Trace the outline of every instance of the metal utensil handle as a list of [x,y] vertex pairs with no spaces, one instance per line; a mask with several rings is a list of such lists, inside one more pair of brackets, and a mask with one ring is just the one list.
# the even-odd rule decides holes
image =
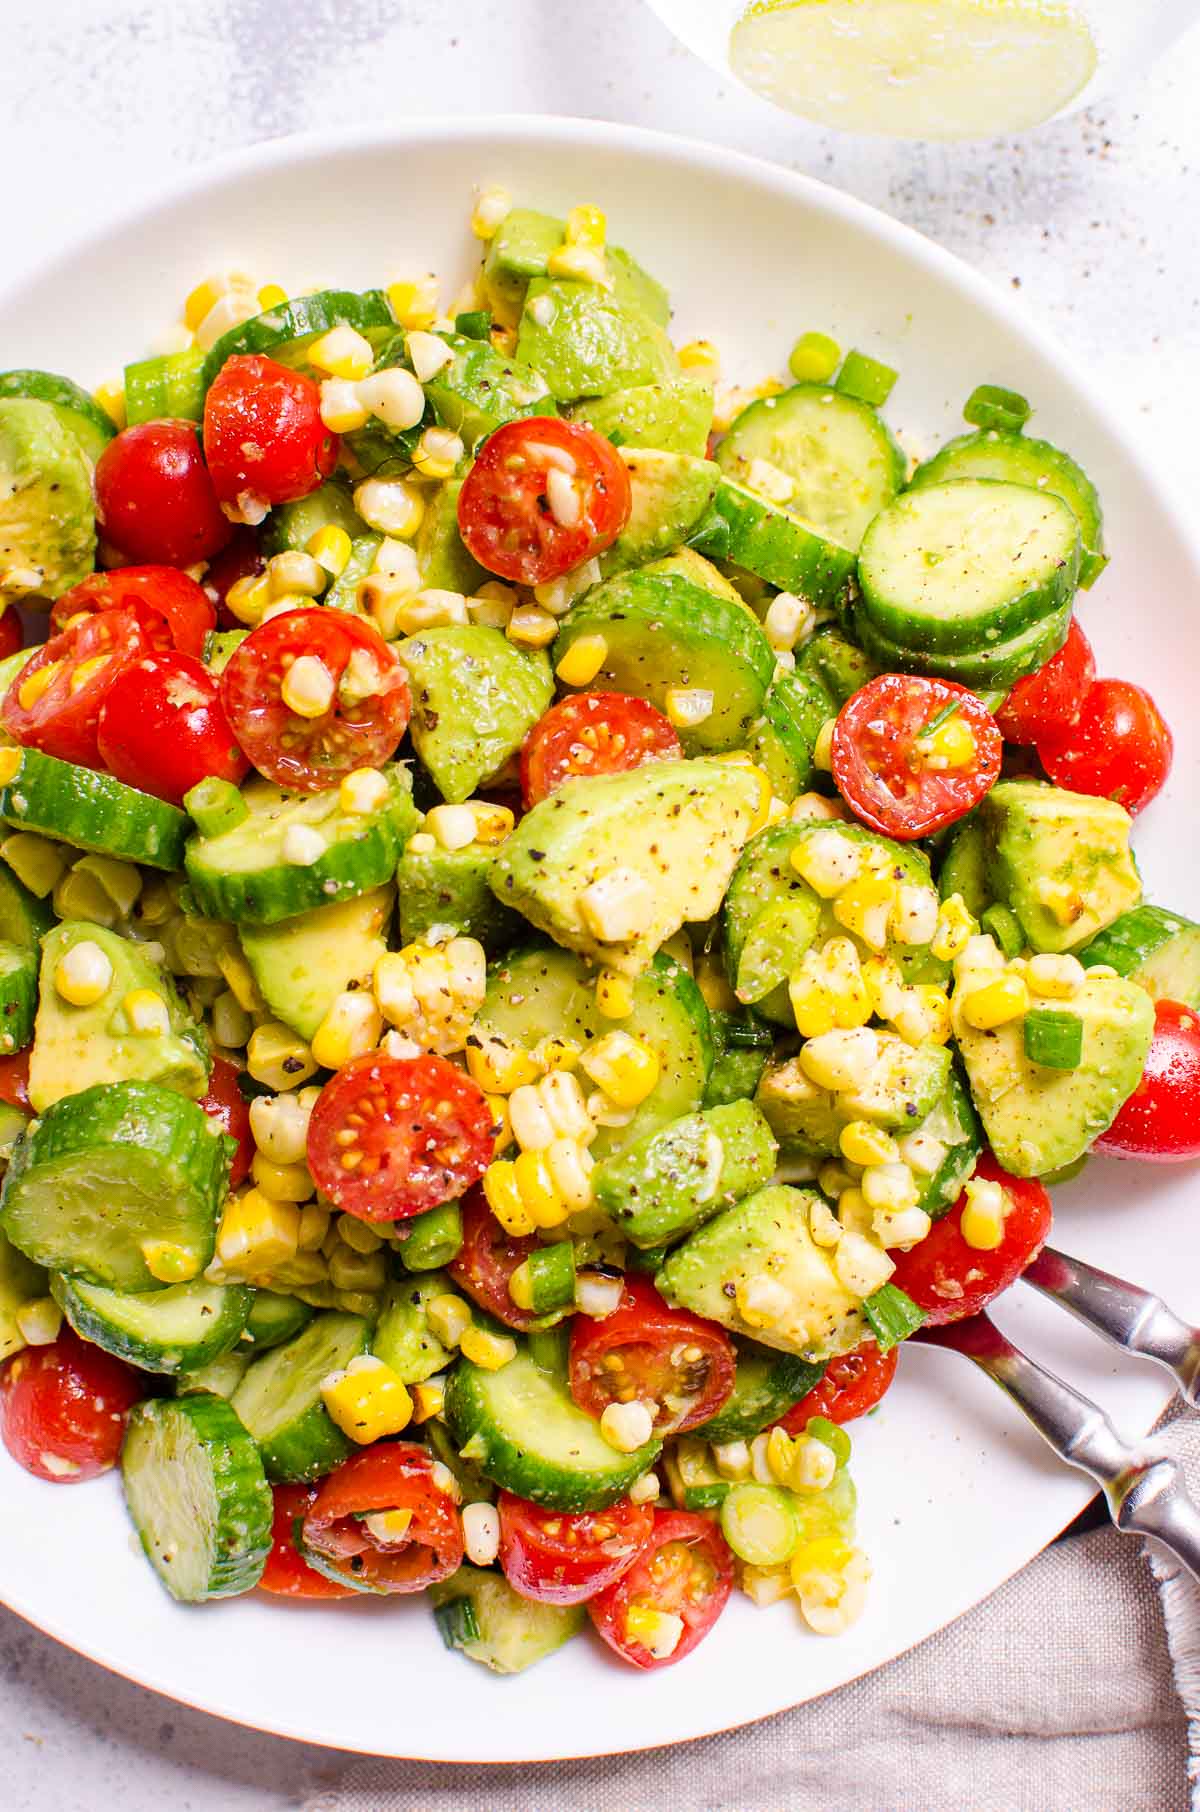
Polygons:
[[1101,1407],[1035,1363],[1004,1337],[982,1314],[956,1330],[955,1350],[962,1352],[999,1385],[1061,1458],[1093,1478],[1103,1489],[1114,1524],[1121,1532],[1153,1537],[1200,1582],[1200,1510],[1190,1497],[1180,1468],[1173,1459],[1127,1447]]
[[1120,1348],[1153,1361],[1172,1373],[1187,1402],[1200,1404],[1200,1332],[1177,1316],[1159,1297],[1061,1252],[1045,1248],[1023,1274],[1024,1279]]

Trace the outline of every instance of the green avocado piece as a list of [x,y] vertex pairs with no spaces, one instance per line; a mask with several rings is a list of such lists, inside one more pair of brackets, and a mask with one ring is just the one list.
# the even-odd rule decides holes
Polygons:
[[[42,946],[38,1009],[30,1060],[29,1097],[39,1115],[62,1098],[99,1084],[153,1081],[194,1099],[205,1093],[210,1066],[205,1034],[183,1007],[171,978],[145,955],[143,947],[95,923],[65,920],[46,936]],[[85,942],[95,943],[112,966],[112,980],[104,996],[92,1006],[76,1006],[66,1002],[55,985],[56,968],[68,951]],[[135,1032],[124,1003],[134,990],[150,990],[166,1003],[170,1022],[168,1031]]]
[[846,637],[835,624],[826,624],[821,626],[797,655],[796,673],[811,674],[822,682],[838,709],[879,671],[877,666],[864,651]]
[[891,1131],[905,1133],[917,1129],[942,1097],[951,1074],[952,1058],[948,1048],[931,1044],[913,1047],[893,1031],[877,1030],[879,1060],[868,1081],[857,1092],[833,1094],[813,1084],[805,1075],[798,1055],[767,1065],[754,1100],[779,1140],[794,1155],[802,1152],[815,1156],[836,1154],[841,1128],[850,1120],[863,1119]]
[[702,458],[706,455],[714,408],[712,384],[702,377],[688,374],[656,384],[638,386],[585,400],[572,408],[572,418],[584,421],[618,445],[654,448]]
[[647,574],[681,578],[716,597],[739,607],[753,616],[737,588],[715,564],[690,546],[682,546],[670,554],[650,562],[643,570]]
[[[859,1300],[838,1280],[828,1252],[814,1243],[809,1228],[810,1208],[822,1199],[816,1191],[773,1184],[756,1192],[703,1226],[668,1256],[654,1281],[665,1299],[764,1345],[816,1362],[852,1350],[871,1335]],[[788,1296],[787,1306],[769,1327],[753,1326],[743,1318],[738,1305],[738,1287],[765,1276],[782,1285]]]
[[657,559],[678,548],[710,506],[721,472],[714,462],[684,454],[632,446],[619,449],[630,478],[632,502],[630,515],[618,539],[601,558],[601,570],[604,576]]
[[456,850],[437,848],[424,854],[412,851],[411,843],[402,856],[397,871],[401,942],[406,944],[425,936],[433,925],[452,926],[456,935],[475,937],[493,952],[507,947],[523,927],[519,916],[505,908],[492,892],[489,879],[496,852],[495,847],[474,843]]
[[[483,271],[483,290],[498,320],[507,325],[516,325],[531,279],[545,276],[550,255],[564,243],[565,221],[533,210],[513,209],[502,223],[490,243]],[[640,266],[628,252],[616,246],[607,248],[608,268],[615,296],[624,303],[639,309],[664,328],[669,321],[670,305],[666,290]]]
[[597,1164],[592,1179],[597,1204],[609,1215],[624,1237],[643,1250],[665,1245],[700,1226],[724,1208],[768,1182],[773,1174],[776,1142],[761,1112],[746,1100],[685,1116]]
[[978,919],[993,901],[986,874],[987,841],[982,820],[973,813],[955,832],[945,853],[938,876],[938,892],[943,901],[956,894],[960,895],[968,912]]
[[457,508],[463,480],[451,477],[426,497],[424,514],[414,542],[422,589],[441,589],[472,595],[492,577],[469,554],[460,534],[457,518]]
[[955,1012],[955,1036],[986,1136],[999,1163],[1016,1176],[1038,1176],[1071,1165],[1110,1124],[1140,1080],[1154,1030],[1154,1005],[1147,991],[1123,977],[1089,974],[1079,992],[1059,1007],[1081,1020],[1084,1033],[1080,1066],[1067,1072],[1032,1064],[1024,1053],[1023,1020],[1017,1019],[986,1033],[968,1026],[960,1011]]
[[271,925],[242,927],[240,934],[243,952],[264,1000],[274,1017],[310,1041],[336,997],[350,987],[370,988],[374,966],[387,949],[387,932],[395,901],[395,891],[390,884]]
[[25,397],[0,397],[0,604],[22,598],[53,600],[93,571],[96,547],[96,522],[89,467],[77,441],[48,403]]
[[393,1369],[406,1385],[422,1382],[447,1366],[456,1355],[440,1342],[428,1326],[428,1306],[435,1297],[458,1293],[445,1272],[435,1271],[396,1279],[389,1284],[383,1307],[370,1339],[370,1351]]
[[430,1588],[429,1594],[445,1644],[500,1675],[518,1674],[549,1656],[585,1627],[587,1620],[585,1606],[541,1603],[519,1595],[501,1573],[464,1564],[449,1578]]
[[413,698],[411,734],[417,752],[445,800],[455,804],[469,798],[480,784],[492,779],[520,747],[527,732],[549,706],[555,689],[547,655],[524,652],[508,641],[502,631],[490,627],[449,625],[431,628],[396,645],[396,652],[409,674]]
[[[491,882],[496,895],[565,947],[632,976],[646,968],[657,949],[686,922],[704,921],[717,910],[757,810],[757,782],[748,770],[712,759],[654,762],[624,774],[571,781],[527,813],[498,853]],[[624,929],[605,932],[607,887],[622,898],[621,912],[630,914]]]
[[986,839],[986,877],[995,897],[1015,913],[1034,952],[1061,952],[1075,950],[1139,902],[1142,888],[1129,844],[1132,820],[1128,812],[1112,800],[1071,792],[1034,781],[998,782],[977,809]]
[[444,333],[440,336],[451,349],[455,357],[425,382],[423,389],[441,424],[461,437],[469,451],[504,422],[533,414],[550,415],[557,413],[544,377],[519,361],[505,358],[489,343],[454,333]]
[[632,387],[661,382],[679,376],[679,361],[666,331],[639,307],[623,302],[617,293],[593,283],[540,277],[530,281],[518,333],[517,357],[543,375],[558,402],[609,394]]

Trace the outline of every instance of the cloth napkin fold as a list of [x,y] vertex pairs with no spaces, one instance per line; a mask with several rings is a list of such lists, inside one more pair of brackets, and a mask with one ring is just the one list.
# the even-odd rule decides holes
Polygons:
[[[305,1812],[1200,1812],[1200,1587],[1174,1563],[1107,1527],[1059,1541],[972,1611],[887,1667],[816,1701],[734,1733],[644,1754],[547,1765],[479,1767],[373,1760],[352,1764],[336,1787],[309,1801]],[[1179,1459],[1200,1502],[1200,1416],[1186,1413],[1163,1425],[1157,1439]]]

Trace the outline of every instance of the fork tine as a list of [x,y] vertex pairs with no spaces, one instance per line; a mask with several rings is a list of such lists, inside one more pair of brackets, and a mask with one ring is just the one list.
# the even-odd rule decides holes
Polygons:
[[1171,1372],[1182,1395],[1193,1405],[1200,1403],[1200,1331],[1182,1320],[1156,1295],[1054,1249],[1045,1248],[1023,1274],[1025,1280],[1113,1344],[1134,1355],[1143,1357]]

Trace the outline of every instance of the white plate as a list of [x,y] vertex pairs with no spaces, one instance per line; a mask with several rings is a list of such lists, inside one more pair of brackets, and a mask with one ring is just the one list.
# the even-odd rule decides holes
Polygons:
[[[1200,738],[1192,681],[1200,654],[1200,552],[1095,382],[1079,375],[1012,302],[938,248],[880,214],[821,185],[716,148],[598,122],[500,118],[473,122],[418,120],[373,135],[269,144],[201,175],[60,259],[0,302],[0,365],[41,365],[93,382],[116,372],[174,318],[189,287],[216,267],[247,267],[263,280],[368,285],[386,275],[438,269],[452,294],[473,256],[465,227],[473,183],[499,180],[527,203],[559,211],[584,198],[607,208],[615,235],[671,285],[679,339],[704,334],[722,347],[729,375],[746,380],[780,369],[798,331],[817,326],[896,365],[903,374],[888,412],[913,446],[928,448],[960,429],[960,403],[980,380],[1012,385],[1037,400],[1036,428],[1076,452],[1101,488],[1114,563],[1080,608],[1104,670],[1133,676],[1154,690],[1176,730],[1172,787],[1139,825],[1138,847],[1150,896],[1186,910],[1200,903],[1200,860],[1187,806],[1195,801]],[[522,1678],[499,1680],[442,1648],[422,1602],[306,1607],[256,1597],[193,1610],[174,1606],[137,1552],[114,1479],[77,1489],[47,1488],[0,1456],[0,1597],[28,1620],[104,1665],[175,1698],[248,1725],[351,1750],[459,1761],[558,1758],[655,1746],[738,1725],[821,1694],[888,1660],[978,1602],[1039,1550],[1086,1501],[1088,1486],[1053,1460],[996,1391],[956,1356],[912,1349],[880,1414],[853,1429],[863,1537],[877,1568],[868,1614],[845,1639],[806,1636],[792,1606],[758,1612],[739,1599],[713,1637],[680,1667],[642,1677],[585,1639]],[[1066,1248],[1163,1291],[1181,1311],[1200,1319],[1193,1173],[1095,1164],[1059,1197],[1058,1239]],[[1106,1403],[1127,1436],[1149,1426],[1169,1395],[1156,1373],[1124,1361],[1019,1286],[997,1318],[1038,1356]]]

